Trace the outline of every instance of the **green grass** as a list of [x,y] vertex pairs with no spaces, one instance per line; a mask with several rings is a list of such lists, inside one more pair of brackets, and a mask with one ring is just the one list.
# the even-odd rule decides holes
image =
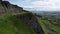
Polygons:
[[[23,21],[21,21],[21,20],[14,17],[14,16],[18,14],[7,14],[3,16],[0,16],[0,34],[35,34],[35,33],[28,25],[23,23]],[[25,15],[25,13],[17,13],[21,15],[23,15],[21,14]]]
[[[45,34],[60,34],[60,27],[56,25],[54,25],[55,23],[54,21],[53,24],[48,21],[49,20],[44,20],[41,18],[40,17],[39,22],[42,27]],[[56,23],[57,23],[57,22],[56,21]]]
[[39,19],[39,22],[45,34],[48,34],[48,32],[44,23],[45,22]]

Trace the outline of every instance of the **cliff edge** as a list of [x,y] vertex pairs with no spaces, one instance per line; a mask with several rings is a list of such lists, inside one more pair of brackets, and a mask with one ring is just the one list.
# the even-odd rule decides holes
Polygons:
[[4,15],[2,16],[0,16],[0,27],[1,31],[0,29],[0,34],[44,34],[44,33],[41,26],[40,25],[36,16],[37,15],[33,15],[32,13],[25,10],[22,9],[24,8],[18,7],[20,6],[10,4],[8,1],[1,1],[0,4],[0,15]]

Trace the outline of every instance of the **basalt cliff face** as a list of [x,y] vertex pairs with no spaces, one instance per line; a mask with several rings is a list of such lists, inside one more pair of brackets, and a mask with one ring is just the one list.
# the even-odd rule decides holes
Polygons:
[[11,4],[7,1],[1,1],[0,4],[0,15],[6,13],[11,13],[9,12],[14,13],[19,13],[23,11],[23,8],[20,7],[16,5]]
[[[8,2],[8,1],[2,1],[0,2],[0,15],[3,15],[7,13],[22,13],[22,14],[18,14],[13,17],[17,18],[18,20],[21,20],[24,24],[27,24],[36,34],[44,34],[43,30],[42,30],[42,27],[40,25],[36,16],[29,12],[27,12],[26,10],[23,10],[23,8],[19,7],[17,5],[13,5]],[[21,24],[20,22],[16,25],[16,28],[17,26],[22,27],[20,26]],[[24,33],[24,29],[23,28],[25,27],[22,28],[23,29],[23,33]],[[24,14],[24,12],[27,12],[27,13]],[[17,34],[20,34],[20,33],[17,33]],[[11,17],[12,20],[14,21]],[[17,22],[14,22],[17,23]],[[11,27],[9,26],[9,27]],[[23,12],[23,13],[22,12]],[[19,31],[20,32],[20,31]],[[3,32],[2,32],[3,33]],[[30,34],[30,33],[29,34]]]
[[34,30],[35,33],[36,31],[36,34],[44,34],[44,33],[39,23],[37,18],[36,17],[36,16],[31,13],[27,13],[23,15],[17,15],[16,18],[21,20],[22,21],[24,22],[22,23],[28,24],[29,27]]

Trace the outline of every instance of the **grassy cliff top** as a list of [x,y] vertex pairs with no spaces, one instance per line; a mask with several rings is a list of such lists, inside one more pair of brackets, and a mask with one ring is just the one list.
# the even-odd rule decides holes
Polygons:
[[26,16],[28,14],[32,14],[30,13],[24,12],[22,13],[18,13],[14,14],[16,13],[12,14],[7,14],[3,16],[0,16],[0,34],[35,34],[35,32],[26,24],[25,24],[20,20],[13,16],[20,14],[18,15],[25,15]]

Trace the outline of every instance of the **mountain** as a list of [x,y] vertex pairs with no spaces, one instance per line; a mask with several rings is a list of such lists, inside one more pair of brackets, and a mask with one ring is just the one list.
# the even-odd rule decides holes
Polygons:
[[[60,12],[58,11],[59,12],[55,11],[35,11],[37,10],[32,11],[28,10],[28,11],[23,9],[23,8],[16,5],[14,5],[10,3],[7,1],[0,1],[0,34],[60,34]],[[55,14],[57,15],[52,15]]]
[[29,11],[33,13],[35,13],[39,15],[44,14],[42,15],[47,14],[49,15],[50,13],[50,15],[55,14],[60,14],[60,11],[58,10],[43,10],[36,8],[24,8],[24,9]]
[[22,9],[24,8],[18,7],[20,6],[10,4],[8,1],[1,1],[0,4],[0,16],[3,12],[3,14],[6,13],[11,13],[9,12],[14,13],[18,13],[24,10]]
[[35,11],[31,11],[34,15],[38,16],[38,18],[37,16],[39,23],[41,26],[44,32],[44,34],[60,34],[60,11],[39,11],[33,10]]
[[38,21],[37,16],[33,14],[31,12],[27,12],[29,11],[23,9],[23,8],[16,5],[11,4],[7,1],[0,1],[0,34],[44,34],[44,32],[41,26]]

